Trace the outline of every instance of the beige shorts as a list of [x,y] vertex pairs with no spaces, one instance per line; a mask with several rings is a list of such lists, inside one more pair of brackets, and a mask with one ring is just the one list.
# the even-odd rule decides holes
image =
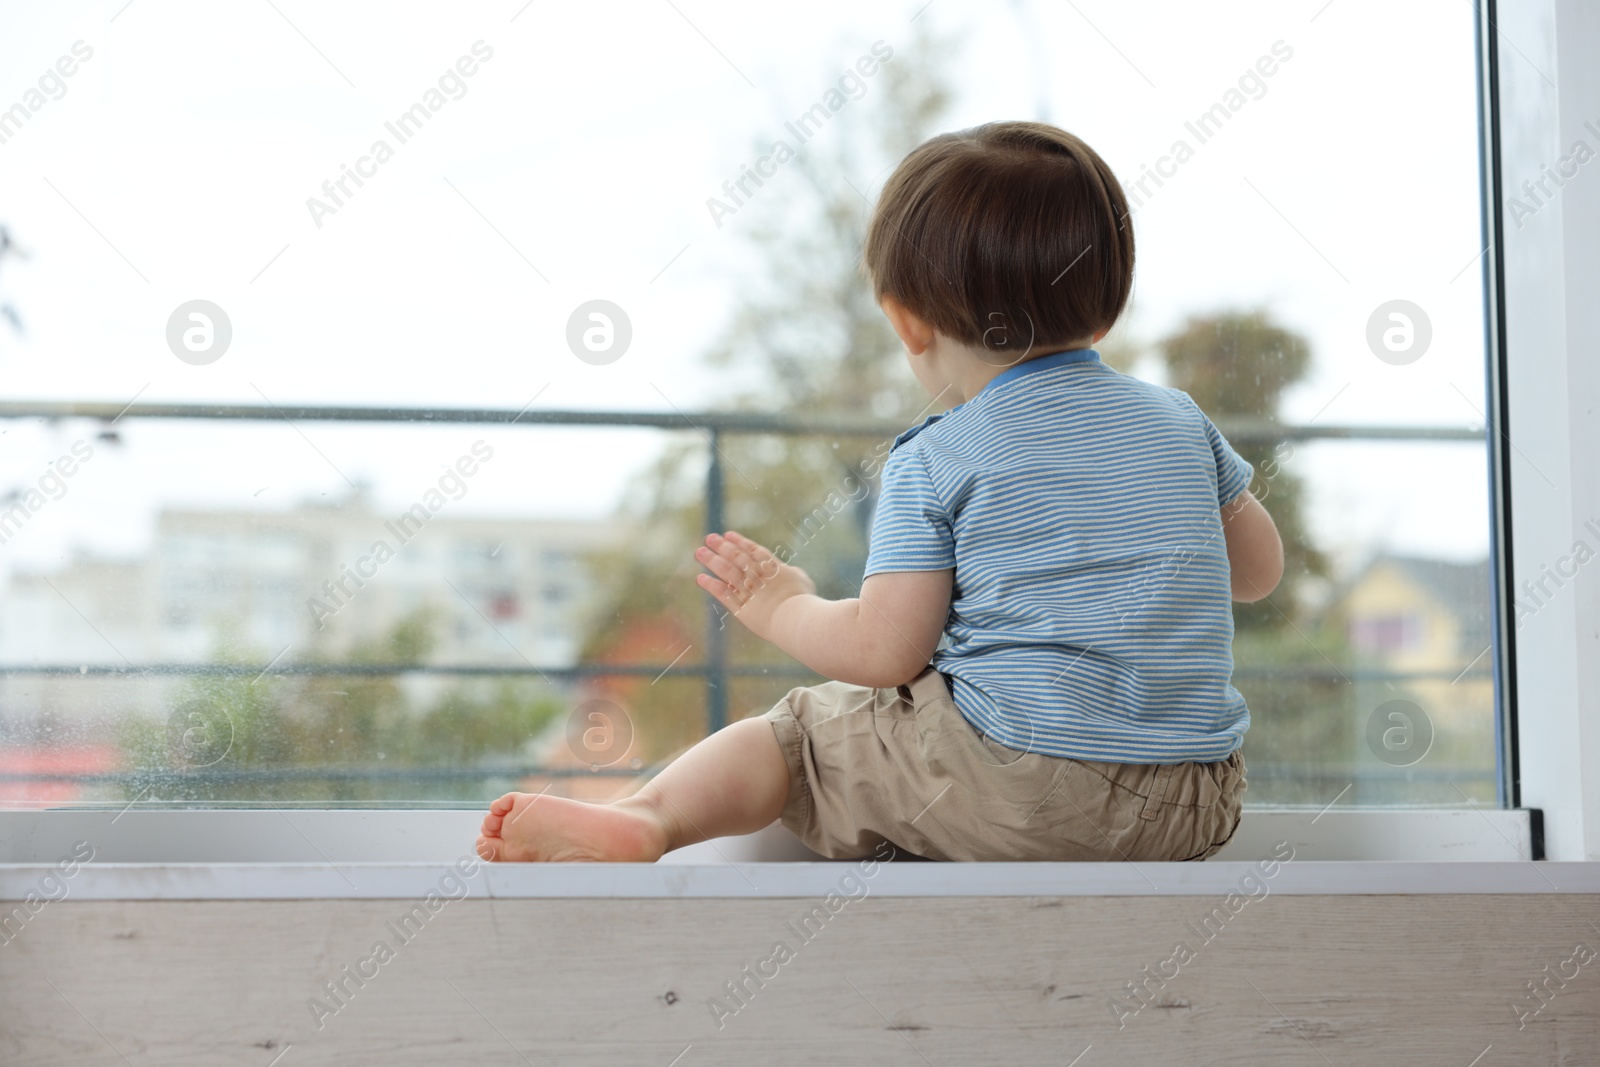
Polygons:
[[885,842],[926,859],[978,861],[1134,861],[1201,860],[1213,854],[1231,838],[1239,823],[1245,779],[1241,754],[1214,763],[1124,764],[1063,758],[1013,750],[980,734],[956,709],[943,676],[930,667],[905,687],[876,689],[835,682],[793,690],[767,714],[790,768],[790,790],[781,821],[809,847],[830,859],[869,856]]

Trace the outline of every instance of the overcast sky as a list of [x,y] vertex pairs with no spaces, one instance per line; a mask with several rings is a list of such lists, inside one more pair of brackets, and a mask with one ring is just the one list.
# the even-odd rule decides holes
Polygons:
[[[314,5],[304,0],[45,4],[0,2],[0,109],[23,103],[44,77],[43,104],[0,147],[0,218],[30,257],[0,265],[0,296],[24,318],[20,336],[0,322],[0,385],[8,398],[503,406],[654,409],[712,407],[727,390],[700,360],[740,296],[749,214],[714,225],[705,200],[878,40],[907,57],[915,17],[960,37],[951,128],[1002,118],[1047,118],[1087,138],[1130,186],[1181,137],[1195,149],[1138,212],[1137,336],[1153,340],[1194,313],[1259,306],[1312,340],[1316,369],[1285,405],[1293,422],[1480,424],[1484,373],[1472,5],[1456,0],[1237,0],[1224,6],[1161,2],[859,4],[817,0],[794,6],[654,0],[620,4]],[[662,439],[647,433],[128,422],[122,447],[100,446],[66,492],[0,551],[0,571],[63,559],[69,546],[137,552],[160,505],[282,508],[368,479],[385,507],[403,508],[478,436],[493,440],[497,458],[473,483],[461,514],[603,516]],[[1312,527],[1324,547],[1350,562],[1380,547],[1465,559],[1487,550],[1486,476],[1481,446],[1329,445],[1302,448],[1293,467],[1311,482]],[[0,423],[0,493],[25,486],[93,425]],[[595,297],[623,306],[634,329],[629,352],[608,366],[577,360],[564,339],[572,310]],[[182,363],[166,346],[168,316],[194,298],[218,303],[233,323],[230,349],[211,365]],[[1396,298],[1422,306],[1433,327],[1429,351],[1405,367],[1378,360],[1365,339],[1374,308]],[[395,151],[318,227],[305,203],[382,137]],[[385,128],[482,43],[474,68],[415,137],[402,144]],[[1187,127],[1276,49],[1279,56],[1220,133],[1201,144]],[[93,53],[58,82],[51,73],[80,40]],[[760,195],[780,199],[797,175],[780,171]],[[841,175],[874,196],[886,173]]]

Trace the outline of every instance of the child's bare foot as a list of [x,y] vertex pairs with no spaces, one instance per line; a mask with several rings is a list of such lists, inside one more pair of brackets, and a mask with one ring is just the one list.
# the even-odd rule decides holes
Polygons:
[[626,800],[604,804],[587,803],[545,794],[509,793],[492,802],[476,843],[477,854],[489,861],[602,862],[656,862],[667,850],[669,830],[646,806]]

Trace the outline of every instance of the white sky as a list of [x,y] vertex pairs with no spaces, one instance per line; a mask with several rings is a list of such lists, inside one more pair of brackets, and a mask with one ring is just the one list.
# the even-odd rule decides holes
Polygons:
[[[0,2],[0,108],[12,106],[80,38],[95,54],[0,152],[0,218],[32,257],[0,266],[0,292],[25,318],[23,337],[0,325],[0,387],[9,398],[132,399],[520,407],[539,391],[539,407],[659,409],[711,407],[726,388],[699,360],[740,295],[747,214],[714,228],[704,200],[879,38],[906,56],[917,3],[764,5],[683,0],[610,4],[316,5],[305,2],[39,4]],[[1260,306],[1313,341],[1316,372],[1286,405],[1291,421],[1478,424],[1484,403],[1472,5],[1454,0],[1237,0],[1225,6],[1076,0],[1072,5],[936,0],[919,16],[963,39],[950,127],[1033,116],[1044,84],[1049,119],[1085,137],[1129,184],[1248,69],[1280,39],[1294,52],[1252,100],[1138,214],[1137,335],[1153,340],[1193,313]],[[289,426],[127,422],[122,448],[105,447],[0,555],[0,570],[63,559],[69,545],[136,552],[161,505],[285,507],[307,496],[344,494],[345,480]],[[604,515],[662,438],[647,432],[307,425],[301,428],[346,476],[372,481],[384,506],[403,507],[476,437],[494,440],[497,461],[472,483],[470,507],[488,515]],[[1314,530],[1325,547],[1350,560],[1378,547],[1463,558],[1486,551],[1484,452],[1479,446],[1307,446],[1294,468],[1311,481]],[[479,38],[495,50],[455,99],[318,230],[304,203],[375,139]],[[633,321],[633,348],[608,367],[577,361],[563,340],[572,308],[597,296],[622,304]],[[165,346],[165,322],[177,304],[200,297],[221,304],[233,322],[232,348],[208,367],[180,363]],[[1432,349],[1410,367],[1379,362],[1364,343],[1368,315],[1394,297],[1417,302],[1433,320]],[[25,484],[91,426],[0,423],[0,494]],[[781,172],[760,195],[778,199],[798,175]],[[846,176],[874,196],[884,173]]]

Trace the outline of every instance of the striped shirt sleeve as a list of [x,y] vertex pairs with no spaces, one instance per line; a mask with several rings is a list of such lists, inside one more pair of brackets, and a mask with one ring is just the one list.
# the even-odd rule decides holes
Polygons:
[[1228,503],[1249,487],[1253,474],[1253,466],[1235,451],[1212,422],[1201,411],[1200,415],[1208,442],[1216,462],[1219,507]]
[[879,498],[873,520],[865,576],[880,572],[932,571],[954,568],[955,559],[951,517],[935,491],[923,459],[910,449],[900,448],[891,452],[884,469]]

